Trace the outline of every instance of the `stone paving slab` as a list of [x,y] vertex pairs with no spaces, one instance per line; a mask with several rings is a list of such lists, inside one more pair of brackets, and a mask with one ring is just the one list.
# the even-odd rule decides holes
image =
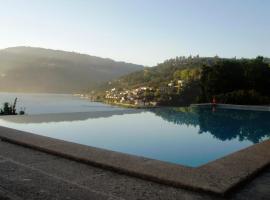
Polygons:
[[[8,197],[8,200],[17,200],[11,196],[21,199],[57,199],[68,199],[70,193],[65,191],[69,190],[70,185],[82,188],[86,188],[91,191],[122,199],[133,200],[174,200],[178,199],[191,200],[256,200],[268,200],[270,192],[270,168],[263,173],[250,183],[244,186],[243,189],[237,190],[232,194],[223,198],[193,191],[168,186],[132,177],[95,167],[85,164],[45,153],[36,151],[32,149],[9,143],[0,141],[0,157],[4,162],[0,168],[0,200]],[[47,186],[42,183],[49,184],[52,180],[54,183],[51,185],[55,186],[55,180],[58,185],[63,185],[59,188],[63,188],[60,197],[54,187]],[[71,196],[75,199],[86,198],[92,199],[85,193],[75,193]],[[28,179],[32,176],[32,182],[24,181],[25,184],[18,184],[22,178]],[[46,188],[46,192],[41,192],[41,197],[38,190],[44,187]],[[8,171],[8,176],[5,169],[16,169]],[[29,176],[23,173],[34,174]],[[19,167],[24,169],[17,170]],[[30,186],[24,185],[30,183]],[[5,189],[3,192],[3,185]]]
[[[15,164],[19,162],[19,165],[27,166],[31,170],[44,172],[42,174],[48,174],[52,177],[58,177],[59,180],[65,180],[72,183],[98,192],[128,200],[173,200],[177,199],[196,200],[222,200],[224,199],[215,196],[211,196],[207,194],[196,193],[183,189],[170,187],[152,182],[113,172],[109,170],[106,170],[82,163],[59,157],[45,153],[36,151],[32,149],[5,142],[0,142],[0,156],[2,156]],[[10,172],[6,182],[9,178],[13,180],[9,184],[15,184],[16,188],[12,187],[10,192],[20,195],[20,192],[16,192],[16,190],[20,191],[24,190],[27,193],[35,193],[40,186],[26,187],[13,182],[18,178],[23,176],[19,175],[24,171],[17,171],[15,170]],[[3,184],[7,187],[7,183],[0,178],[0,188]],[[47,158],[49,162],[39,162],[42,160],[46,160]],[[6,171],[0,169],[0,174]],[[26,198],[29,194],[23,194]],[[44,199],[46,199],[46,194],[43,195]],[[6,164],[5,168],[10,168]],[[65,197],[64,190],[62,195]],[[9,154],[5,152],[9,150]],[[39,179],[38,175],[35,179]],[[51,191],[49,187],[47,191]],[[51,192],[47,192],[49,196]],[[18,177],[14,179],[11,177]]]
[[105,200],[122,199],[119,198],[91,190],[89,188],[83,187],[59,178],[55,177],[34,169],[30,167],[17,163],[13,161],[7,161],[0,164],[0,179],[1,187],[6,189],[14,194],[13,196],[20,196],[24,199],[36,199],[71,199],[86,200],[90,199],[99,200]]
[[259,176],[252,181],[245,187],[239,191],[235,191],[231,199],[244,200],[270,200],[270,168],[269,168]]
[[10,192],[6,190],[1,187],[0,188],[0,199],[3,200],[23,200],[23,199],[15,195],[10,193]]
[[0,136],[3,140],[30,147],[42,151],[67,158],[77,161],[112,170],[145,179],[177,187],[193,189],[194,190],[205,191],[223,195],[256,174],[261,170],[269,165],[270,161],[270,140],[263,142],[207,164],[201,167],[195,168],[187,167],[155,160],[106,150],[72,143],[32,134],[7,128],[1,127],[0,132]]

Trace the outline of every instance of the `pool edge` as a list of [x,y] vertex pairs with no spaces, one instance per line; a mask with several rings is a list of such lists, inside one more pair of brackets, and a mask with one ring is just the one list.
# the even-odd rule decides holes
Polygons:
[[255,175],[270,164],[270,140],[254,145],[204,165],[200,167],[194,168],[184,166],[146,158],[112,151],[83,145],[51,138],[0,126],[0,139],[4,141],[31,148],[40,151],[103,168],[144,179],[176,187],[184,188],[199,191],[214,193],[220,195],[225,195]]
[[215,104],[209,103],[200,103],[196,104],[192,104],[189,106],[194,107],[211,107],[216,106],[217,108],[226,109],[232,109],[241,110],[258,111],[270,111],[270,106],[264,105],[248,105],[232,104],[223,104],[219,103]]

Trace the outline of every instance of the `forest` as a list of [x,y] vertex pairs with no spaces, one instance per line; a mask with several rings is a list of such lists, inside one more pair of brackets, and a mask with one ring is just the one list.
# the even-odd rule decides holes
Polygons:
[[210,102],[214,96],[217,100],[217,101],[221,103],[238,104],[253,105],[270,104],[270,69],[269,64],[265,62],[263,57],[257,57],[256,59],[230,60],[223,61],[211,66],[203,66],[202,68],[200,81],[201,91],[199,102]]
[[[150,101],[155,101],[158,105],[167,106],[183,106],[195,103],[204,103],[211,102],[214,97],[220,103],[242,104],[249,105],[259,105],[270,104],[270,91],[269,87],[270,83],[270,75],[269,58],[258,57],[254,59],[219,58],[218,56],[212,57],[207,57],[191,56],[189,57],[178,57],[171,59],[159,64],[155,67],[148,68],[138,71],[101,85],[91,92],[100,99],[103,99],[105,92],[113,88],[120,93],[123,91],[143,87],[149,87],[153,90],[146,90],[139,98]],[[176,83],[181,81],[181,87]]]

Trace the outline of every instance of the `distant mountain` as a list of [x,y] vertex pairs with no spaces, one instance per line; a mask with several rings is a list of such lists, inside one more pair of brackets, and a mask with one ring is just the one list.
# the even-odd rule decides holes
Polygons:
[[0,91],[25,92],[41,92],[68,93],[79,92],[83,90],[91,88],[99,84],[139,70],[143,70],[143,66],[122,62],[117,62],[110,59],[101,58],[84,54],[39,48],[25,47],[14,47],[0,50]]

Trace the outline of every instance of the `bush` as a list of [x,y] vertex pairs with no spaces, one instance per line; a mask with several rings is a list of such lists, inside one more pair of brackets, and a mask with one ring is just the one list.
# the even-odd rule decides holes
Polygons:
[[265,105],[270,104],[270,98],[266,96],[263,96],[259,93],[254,90],[237,90],[235,91],[223,94],[220,94],[215,96],[217,100],[218,103],[232,104],[249,105]]
[[5,102],[3,106],[4,107],[0,109],[0,115],[10,115],[15,114],[15,110],[13,110],[13,106],[6,102]]

